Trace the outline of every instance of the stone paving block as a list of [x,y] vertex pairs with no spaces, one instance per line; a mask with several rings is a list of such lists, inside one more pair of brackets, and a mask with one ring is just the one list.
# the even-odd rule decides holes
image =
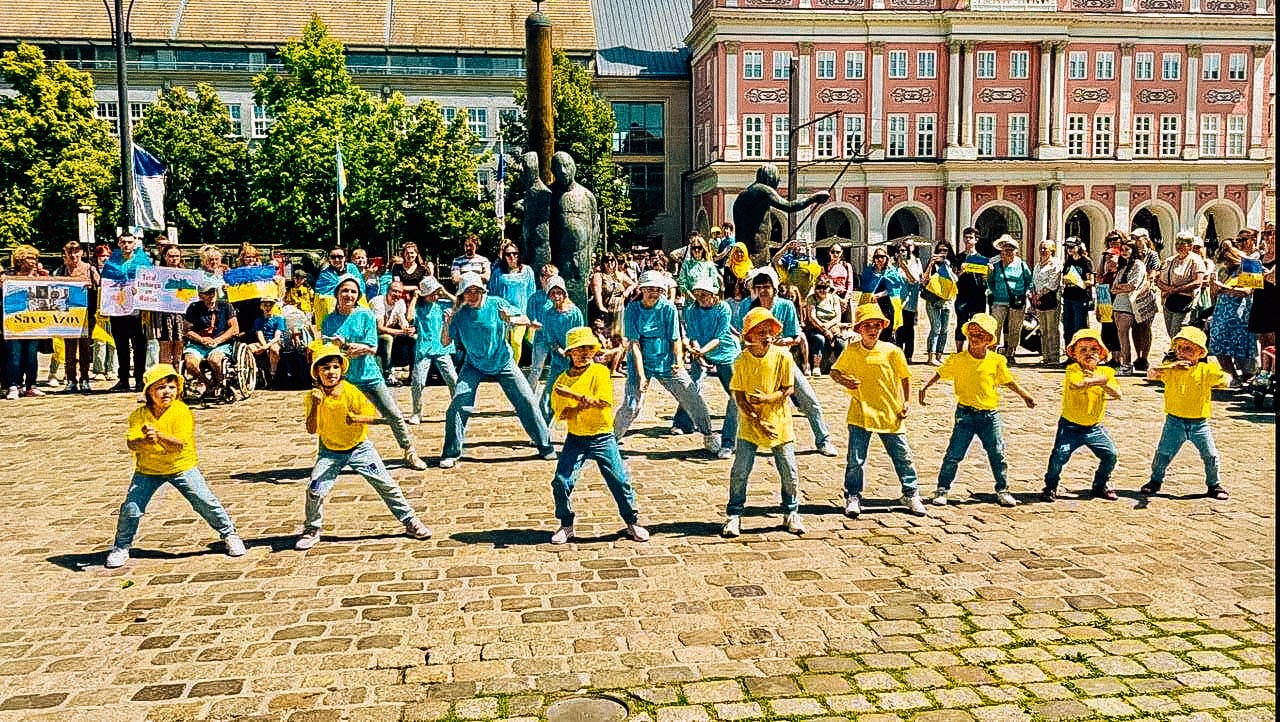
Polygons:
[[781,698],[770,700],[769,705],[774,714],[780,716],[811,716],[824,714],[826,710],[818,700],[810,698],[798,697],[796,698]]
[[945,708],[973,707],[984,704],[983,699],[970,687],[951,687],[929,691],[939,706]]
[[921,709],[933,706],[932,702],[923,692],[915,691],[906,691],[902,692],[882,692],[876,695],[876,702],[879,707],[890,710],[904,710]]
[[739,720],[758,718],[764,716],[764,712],[759,704],[755,702],[743,702],[741,703],[731,703],[717,704],[713,706],[717,718],[729,722],[735,722]]
[[892,676],[885,672],[878,672],[866,672],[855,674],[853,677],[855,687],[860,690],[891,690],[896,689],[902,685]]
[[1176,680],[1185,687],[1192,689],[1208,689],[1235,686],[1234,681],[1222,673],[1215,670],[1206,670],[1181,673],[1176,675]]
[[725,680],[721,681],[699,682],[683,685],[683,691],[686,699],[690,702],[696,704],[737,701],[743,699],[744,693],[740,684],[733,680]]
[[1204,691],[1181,694],[1178,699],[1184,707],[1195,710],[1212,710],[1229,708],[1232,703],[1228,700],[1223,698],[1212,692]]
[[1134,715],[1138,712],[1122,699],[1117,697],[1096,697],[1080,700],[1104,717],[1126,717]]
[[1120,680],[1113,677],[1078,678],[1070,682],[1071,686],[1090,696],[1104,696],[1122,694],[1129,690],[1127,685]]
[[914,722],[969,722],[975,719],[973,714],[967,711],[950,709],[951,710],[931,710],[920,712],[913,717]]
[[708,722],[711,718],[706,709],[700,706],[686,706],[665,707],[657,709],[656,718],[657,722]]
[[1008,682],[1015,683],[1022,683],[1043,681],[1047,679],[1043,671],[1034,665],[1027,663],[1019,663],[1017,664],[1002,664],[994,665],[992,669],[998,677]]
[[1095,713],[1090,707],[1077,700],[1062,700],[1030,704],[1029,708],[1038,719],[1051,720],[1069,720],[1089,717]]
[[1248,689],[1231,689],[1223,690],[1222,693],[1234,700],[1236,704],[1243,705],[1273,704],[1275,700],[1274,689],[1246,688]]
[[749,677],[744,680],[748,693],[753,697],[762,698],[776,698],[796,695],[800,691],[794,679],[781,676],[771,677]]
[[877,709],[864,695],[834,695],[824,698],[826,704],[832,711],[841,713],[868,712]]
[[830,695],[847,693],[852,689],[848,681],[839,675],[829,674],[808,674],[799,676],[799,682],[802,688],[806,693],[816,695]]
[[1032,715],[1023,710],[1020,706],[1008,704],[973,708],[970,711],[979,722],[1026,722],[1032,719]]

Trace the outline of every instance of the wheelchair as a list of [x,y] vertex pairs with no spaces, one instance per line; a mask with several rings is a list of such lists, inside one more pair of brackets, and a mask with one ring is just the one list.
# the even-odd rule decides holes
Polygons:
[[[220,361],[223,381],[216,399],[208,399],[205,395],[207,390],[202,380],[197,376],[193,376],[183,363],[184,391],[184,400],[190,403],[195,402],[206,403],[211,401],[227,403],[248,399],[257,387],[262,372],[259,368],[256,357],[249,351],[248,344],[236,339],[232,344],[232,352]],[[210,361],[206,360],[201,362],[202,369],[208,369]]]

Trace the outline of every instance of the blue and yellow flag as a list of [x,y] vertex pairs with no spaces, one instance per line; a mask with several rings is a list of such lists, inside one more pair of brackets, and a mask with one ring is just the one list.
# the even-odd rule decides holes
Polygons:
[[926,290],[945,301],[953,299],[958,293],[956,279],[950,267],[945,262],[936,266],[935,271],[926,284]]
[[989,272],[989,259],[979,254],[971,254],[965,258],[961,271],[965,273],[971,273],[986,276]]
[[229,269],[225,272],[223,280],[226,285],[227,300],[232,303],[247,300],[267,297],[272,298],[279,298],[279,291],[276,279],[277,269],[275,265],[267,264],[266,265],[246,266]]
[[338,199],[340,203],[345,203],[345,192],[347,185],[347,181],[343,156],[341,149],[340,144],[336,144],[336,183]]
[[1237,287],[1257,289],[1263,288],[1263,277],[1265,270],[1261,261],[1253,258],[1243,258],[1241,261],[1241,269],[1238,276]]

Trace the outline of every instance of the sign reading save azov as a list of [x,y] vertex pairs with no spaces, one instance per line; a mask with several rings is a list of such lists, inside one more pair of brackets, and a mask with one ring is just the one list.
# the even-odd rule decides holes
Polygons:
[[3,329],[5,339],[79,338],[88,336],[88,312],[89,290],[87,281],[65,278],[45,277],[25,279],[6,279],[3,283]]

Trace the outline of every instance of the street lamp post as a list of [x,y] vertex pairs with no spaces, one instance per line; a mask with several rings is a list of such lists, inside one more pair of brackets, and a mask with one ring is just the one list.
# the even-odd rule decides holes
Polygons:
[[124,6],[124,0],[114,0],[114,10],[103,0],[104,7],[106,7],[113,38],[116,56],[116,77],[121,169],[121,188],[120,186],[122,230],[127,233],[135,224],[135,215],[133,203],[133,150],[130,105],[128,98],[128,88],[126,50],[129,39],[129,21],[134,0],[130,0],[128,10]]

